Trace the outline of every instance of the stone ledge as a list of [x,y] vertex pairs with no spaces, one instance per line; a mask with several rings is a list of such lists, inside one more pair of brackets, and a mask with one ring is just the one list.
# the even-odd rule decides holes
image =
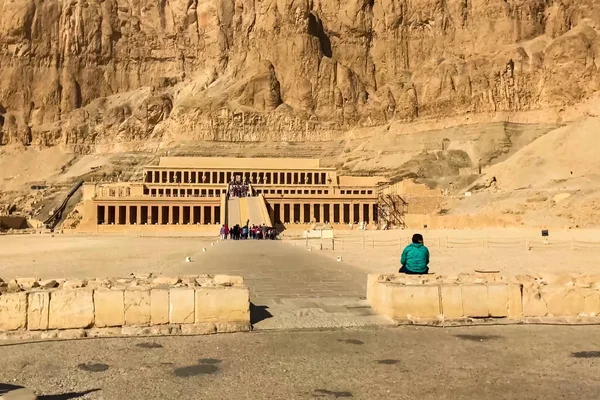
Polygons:
[[[81,330],[93,328],[127,328],[161,326],[171,324],[189,324],[212,323],[216,332],[224,332],[231,329],[232,324],[250,324],[250,304],[248,287],[242,286],[243,278],[218,275],[213,278],[195,275],[186,277],[183,281],[179,277],[173,286],[165,286],[162,282],[157,286],[139,285],[139,280],[129,282],[126,287],[106,285],[94,288],[78,283],[45,290],[41,285],[29,285],[30,289],[24,291],[12,285],[16,291],[12,293],[0,292],[0,332],[13,331]],[[119,282],[118,278],[106,282]]]
[[551,274],[508,276],[497,274],[463,274],[456,276],[426,275],[420,276],[399,274],[391,275],[369,274],[367,286],[367,299],[376,312],[397,321],[438,320],[436,321],[461,320],[468,318],[504,318],[528,321],[532,318],[576,317],[593,318],[600,316],[600,275],[567,274],[563,275]]
[[178,324],[146,327],[138,326],[113,327],[99,328],[58,330],[36,331],[20,331],[0,332],[0,341],[44,340],[65,340],[89,338],[140,337],[171,336],[190,336],[240,332],[251,332],[251,322],[241,322],[225,322],[193,324]]

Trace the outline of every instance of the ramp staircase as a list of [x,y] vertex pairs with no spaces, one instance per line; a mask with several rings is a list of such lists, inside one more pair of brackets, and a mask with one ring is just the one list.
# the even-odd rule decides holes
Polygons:
[[243,197],[239,198],[235,197],[231,197],[227,200],[226,221],[229,227],[237,225],[244,226],[248,221],[250,225],[260,225],[273,226],[266,204],[263,194],[258,195],[254,195],[254,190],[250,187],[249,193],[251,197]]
[[406,228],[405,215],[407,212],[408,204],[402,197],[394,193],[390,193],[387,189],[391,186],[387,183],[380,183],[378,186],[378,219],[383,222],[381,226],[388,229],[394,227],[404,229]]

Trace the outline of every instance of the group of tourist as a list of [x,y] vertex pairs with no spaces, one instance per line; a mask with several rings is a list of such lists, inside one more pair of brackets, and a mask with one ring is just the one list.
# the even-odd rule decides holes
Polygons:
[[277,240],[277,232],[275,228],[264,225],[259,226],[255,225],[249,226],[249,222],[245,226],[241,226],[238,224],[230,228],[226,224],[221,226],[220,233],[221,238],[225,240],[229,239],[236,240],[255,239],[260,240]]
[[249,186],[247,182],[242,182],[244,183],[234,183],[230,184],[230,191],[229,196],[232,197],[249,197]]

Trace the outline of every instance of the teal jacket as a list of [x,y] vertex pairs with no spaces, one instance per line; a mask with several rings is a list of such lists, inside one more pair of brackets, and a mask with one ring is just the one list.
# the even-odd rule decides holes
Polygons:
[[403,250],[401,257],[401,265],[407,269],[413,272],[417,273],[421,272],[425,272],[428,267],[429,261],[429,252],[426,246],[420,243],[412,243]]

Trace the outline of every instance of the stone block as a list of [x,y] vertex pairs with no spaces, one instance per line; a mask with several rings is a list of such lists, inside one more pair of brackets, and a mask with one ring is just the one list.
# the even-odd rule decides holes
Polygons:
[[461,318],[464,316],[462,300],[462,291],[460,286],[440,286],[440,291],[442,308],[442,312],[445,318],[453,319],[454,318]]
[[583,296],[574,288],[568,289],[557,290],[550,293],[546,292],[543,296],[548,298],[547,302],[549,314],[557,317],[568,316],[576,316],[583,312],[585,300]]
[[124,297],[124,309],[125,325],[149,325],[151,318],[151,310],[150,303],[151,305],[150,291],[134,291],[126,290]]
[[151,302],[150,300],[151,312],[151,325],[169,324],[169,289],[154,289],[150,291]]
[[32,331],[37,330],[47,330],[49,323],[49,314],[50,292],[39,291],[28,293],[27,325],[27,329]]
[[22,329],[26,328],[27,308],[27,294],[23,292],[17,293],[9,293],[0,295],[0,331],[8,331]]
[[95,315],[95,326],[100,328],[107,327],[116,327],[124,325],[124,292],[121,290],[96,290],[94,293]]
[[519,318],[523,316],[523,309],[522,288],[520,284],[510,284],[508,287],[508,317],[515,318]]
[[223,286],[233,285],[242,286],[244,283],[243,277],[239,276],[219,275],[215,275],[214,278],[214,283],[217,285],[225,285]]
[[489,317],[488,300],[488,289],[486,285],[461,285],[462,293],[462,297],[464,316],[467,317]]
[[83,338],[87,337],[87,332],[83,329],[70,329],[66,330],[62,330],[58,331],[58,338],[63,339],[76,339]]
[[159,276],[157,277],[152,279],[152,283],[153,285],[168,286],[173,286],[182,281],[179,277],[171,277]]
[[195,318],[196,322],[237,321],[250,321],[250,315],[249,311],[250,305],[248,288],[242,287],[230,287],[228,288],[204,288],[196,289],[195,298]]
[[413,286],[393,285],[391,292],[391,312],[389,316],[394,319],[431,318],[437,318],[441,313],[440,307],[439,286]]
[[181,323],[182,324],[190,324],[195,322],[195,290],[192,288],[173,288],[169,290],[169,322],[173,324]]
[[24,290],[29,290],[40,286],[39,281],[38,279],[34,278],[17,278],[17,282],[20,287]]
[[600,315],[600,293],[594,291],[585,296],[584,302],[583,313],[588,316],[596,316]]
[[488,310],[489,316],[494,317],[508,317],[508,286],[503,284],[488,284],[487,287],[488,294],[487,296],[488,306]]
[[244,332],[249,332],[251,329],[251,325],[249,321],[231,321],[227,322],[215,322],[215,326],[218,333],[223,333]]
[[93,292],[86,289],[77,289],[73,290],[58,290],[51,292],[50,298],[49,329],[63,329],[86,328],[91,327],[94,323],[94,313]]
[[69,279],[63,283],[63,289],[71,289],[82,288],[86,286],[88,282],[86,281],[88,280],[74,279]]
[[548,307],[545,300],[544,300],[537,284],[527,284],[523,286],[523,293],[522,297],[523,303],[523,317],[543,317],[548,315]]
[[217,330],[214,323],[210,322],[205,323],[185,324],[181,326],[181,331],[183,335],[200,335],[213,334],[217,332]]

